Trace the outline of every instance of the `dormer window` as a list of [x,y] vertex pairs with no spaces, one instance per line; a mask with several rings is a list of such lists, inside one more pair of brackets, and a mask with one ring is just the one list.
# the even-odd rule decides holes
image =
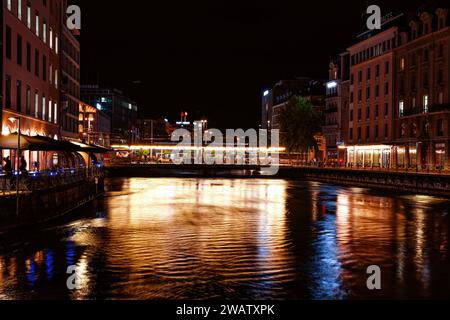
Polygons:
[[436,14],[438,18],[438,29],[442,29],[446,27],[446,23],[448,14],[448,9],[444,9],[440,8],[436,11]]
[[425,12],[420,15],[420,19],[422,22],[422,35],[425,35],[431,32],[432,32],[432,27],[431,27],[433,16],[426,12]]

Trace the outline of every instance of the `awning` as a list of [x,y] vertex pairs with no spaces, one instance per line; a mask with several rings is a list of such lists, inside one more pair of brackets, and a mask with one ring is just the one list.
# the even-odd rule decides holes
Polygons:
[[[110,150],[100,147],[83,144],[75,144],[67,141],[63,141],[55,140],[51,138],[39,136],[33,136],[33,137],[21,135],[20,140],[20,150],[39,151],[55,151],[75,152],[98,153],[106,153],[110,151]],[[18,136],[16,133],[5,136],[0,136],[0,149],[12,150],[17,149],[18,145]]]

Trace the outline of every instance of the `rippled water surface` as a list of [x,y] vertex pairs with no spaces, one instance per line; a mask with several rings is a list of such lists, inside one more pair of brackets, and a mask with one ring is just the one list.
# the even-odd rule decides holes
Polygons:
[[[315,183],[272,180],[156,179],[132,179],[110,179],[106,198],[77,213],[72,219],[40,230],[28,231],[0,236],[0,299],[240,299],[330,299],[363,298],[450,298],[449,221],[450,201],[431,197],[373,193],[369,190],[339,187]],[[366,268],[371,265],[379,265],[382,271],[382,291],[372,292],[366,288]],[[77,265],[81,289],[72,292],[67,289],[67,266]]]

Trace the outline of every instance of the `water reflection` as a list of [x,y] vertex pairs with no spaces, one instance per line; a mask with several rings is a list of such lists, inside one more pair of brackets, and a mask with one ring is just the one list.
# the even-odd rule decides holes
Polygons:
[[[413,196],[389,196],[362,189],[337,187],[316,183],[291,182],[280,180],[160,179],[116,179],[109,181],[108,194],[104,201],[84,210],[76,222],[31,232],[18,238],[7,236],[0,237],[0,299],[200,299],[208,298],[287,299],[403,298],[450,298],[450,267],[448,251],[448,201],[431,197]],[[383,271],[383,291],[370,293],[366,287],[366,270],[369,265],[380,265]],[[76,266],[82,290],[69,291],[66,286],[68,266]]]

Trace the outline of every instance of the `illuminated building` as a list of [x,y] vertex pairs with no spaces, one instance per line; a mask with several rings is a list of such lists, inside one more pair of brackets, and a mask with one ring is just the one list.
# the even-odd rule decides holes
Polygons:
[[[1,55],[2,65],[1,75],[2,79],[1,93],[2,99],[0,106],[2,123],[2,135],[17,132],[17,124],[8,120],[13,117],[20,117],[22,135],[39,135],[59,139],[60,135],[59,131],[60,99],[59,91],[60,81],[60,27],[63,15],[62,1],[58,0],[36,1],[12,0],[3,2],[1,7],[2,49]],[[35,161],[42,162],[46,159],[39,159],[38,153],[23,152],[29,164]],[[3,151],[1,156],[10,155],[15,157],[14,152]]]
[[107,114],[111,119],[111,143],[131,143],[137,140],[138,131],[136,125],[138,108],[135,102],[124,95],[124,93],[119,90],[111,88],[102,88],[97,85],[83,85],[81,88],[82,101],[90,105]]
[[407,21],[408,25],[399,33],[403,44],[396,49],[396,90],[397,94],[395,98],[396,130],[396,140],[398,147],[397,166],[402,168],[415,167],[434,169],[450,168],[450,152],[449,148],[450,134],[450,42],[449,12],[447,8],[431,7],[420,10]]
[[[80,98],[80,44],[73,34],[67,27],[64,20],[61,27],[61,102],[61,133],[64,139],[71,140],[78,139],[78,109]],[[64,0],[64,7],[66,7],[67,0]]]
[[79,139],[86,143],[106,147],[110,147],[110,136],[111,120],[109,116],[104,112],[82,102],[79,102],[79,113],[78,126],[77,130],[79,133]]
[[395,49],[398,45],[398,36],[399,32],[397,24],[402,16],[383,23],[382,30],[368,31],[358,36],[360,41],[347,49],[350,59],[350,98],[348,118],[349,122],[348,136],[345,145],[347,165],[368,168],[374,167],[389,168],[395,163],[394,156],[396,147],[394,143],[394,130],[395,114],[393,106],[394,100],[394,78]]
[[323,134],[326,142],[326,161],[330,164],[335,163],[345,164],[345,152],[341,152],[338,147],[344,144],[348,133],[348,124],[349,90],[349,57],[348,53],[344,53],[330,63],[329,70],[329,81],[326,85],[326,94],[324,116],[324,123],[322,127]]

